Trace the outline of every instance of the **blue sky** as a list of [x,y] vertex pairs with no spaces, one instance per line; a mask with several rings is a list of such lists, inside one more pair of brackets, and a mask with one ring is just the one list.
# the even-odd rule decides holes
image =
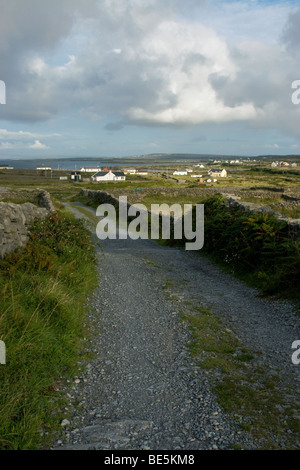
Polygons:
[[152,153],[194,153],[248,156],[262,154],[300,154],[300,106],[292,103],[292,82],[300,79],[299,65],[300,53],[300,1],[286,1],[152,0],[8,0],[2,0],[0,20],[0,79],[6,83],[6,104],[0,104],[0,158],[12,157],[37,158],[84,156],[89,157],[138,155]]

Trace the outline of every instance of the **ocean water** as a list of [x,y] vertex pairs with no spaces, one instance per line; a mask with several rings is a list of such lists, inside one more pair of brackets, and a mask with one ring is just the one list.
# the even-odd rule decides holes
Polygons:
[[145,162],[141,163],[124,161],[124,163],[119,161],[109,160],[92,159],[90,160],[65,158],[59,159],[34,159],[30,160],[22,159],[6,159],[0,158],[0,166],[9,166],[15,169],[35,169],[39,166],[47,166],[52,168],[52,170],[79,170],[83,167],[96,167],[104,168],[108,166],[113,168],[117,168],[127,166],[136,166],[145,165]]
[[[50,167],[54,170],[75,170],[79,171],[82,167],[91,167],[95,168],[99,167],[102,169],[106,168],[111,168],[115,169],[127,167],[139,167],[140,172],[144,168],[150,171],[156,171],[148,168],[148,165],[156,167],[162,165],[166,166],[166,162],[148,161],[143,160],[139,161],[135,159],[128,159],[124,158],[124,160],[120,159],[82,159],[78,158],[74,159],[70,158],[52,159],[5,159],[0,157],[0,166],[7,166],[12,167],[15,169],[35,169],[38,167]],[[171,165],[177,162],[167,162]]]

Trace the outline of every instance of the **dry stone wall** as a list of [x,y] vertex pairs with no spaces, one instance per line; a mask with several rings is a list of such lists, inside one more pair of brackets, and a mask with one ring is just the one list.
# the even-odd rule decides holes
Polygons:
[[[300,219],[294,219],[284,216],[279,212],[272,210],[270,207],[259,204],[244,202],[240,199],[245,195],[245,191],[236,191],[233,195],[229,192],[222,192],[222,193],[229,207],[234,206],[249,212],[270,212],[275,214],[277,218],[285,221],[288,226],[289,236],[294,239],[299,238],[300,236]],[[157,188],[142,188],[135,191],[129,190],[115,190],[109,193],[104,191],[82,189],[81,194],[102,204],[103,203],[109,203],[115,206],[118,206],[118,197],[122,195],[127,195],[129,203],[128,204],[142,201],[144,196],[153,194],[157,194]],[[181,188],[177,189],[169,188],[160,188],[161,195],[165,195],[172,194],[172,196],[184,195],[197,196],[202,197],[216,194],[220,191],[210,188]],[[286,199],[299,201],[298,197],[287,196]],[[266,197],[266,191],[261,195]],[[236,195],[237,192],[239,196]]]
[[26,245],[28,241],[28,233],[31,223],[37,218],[43,218],[55,210],[49,194],[45,192],[41,196],[41,203],[44,207],[39,207],[34,204],[27,202],[22,204],[18,204],[6,202],[0,202],[0,258],[3,258],[7,254],[17,249]]
[[288,226],[288,233],[291,238],[295,239],[300,237],[300,219],[295,219],[288,217],[283,216],[281,213],[273,210],[268,206],[264,206],[254,203],[245,202],[241,201],[239,197],[231,196],[226,198],[229,206],[237,207],[241,209],[249,212],[262,213],[271,213],[275,215],[278,219],[286,222]]

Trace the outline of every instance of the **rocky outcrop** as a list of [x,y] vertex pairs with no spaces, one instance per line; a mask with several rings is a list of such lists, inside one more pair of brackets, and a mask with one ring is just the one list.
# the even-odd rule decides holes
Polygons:
[[50,195],[47,191],[42,190],[38,195],[38,203],[40,207],[45,208],[50,212],[55,212],[55,208]]
[[42,202],[43,207],[39,207],[34,204],[27,202],[23,204],[17,204],[6,202],[0,202],[0,259],[4,257],[7,254],[17,249],[26,245],[28,241],[28,233],[31,223],[37,218],[43,218],[55,210],[49,194],[44,191],[40,198]]

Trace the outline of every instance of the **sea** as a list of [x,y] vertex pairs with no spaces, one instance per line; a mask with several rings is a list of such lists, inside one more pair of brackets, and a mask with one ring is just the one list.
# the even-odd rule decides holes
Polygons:
[[108,167],[112,168],[131,167],[144,167],[146,163],[145,162],[139,162],[135,160],[131,161],[126,159],[116,159],[118,160],[110,159],[74,159],[70,158],[52,159],[5,159],[0,157],[0,166],[7,166],[16,169],[35,169],[38,167],[51,167],[52,170],[79,170],[84,167],[103,168]]

